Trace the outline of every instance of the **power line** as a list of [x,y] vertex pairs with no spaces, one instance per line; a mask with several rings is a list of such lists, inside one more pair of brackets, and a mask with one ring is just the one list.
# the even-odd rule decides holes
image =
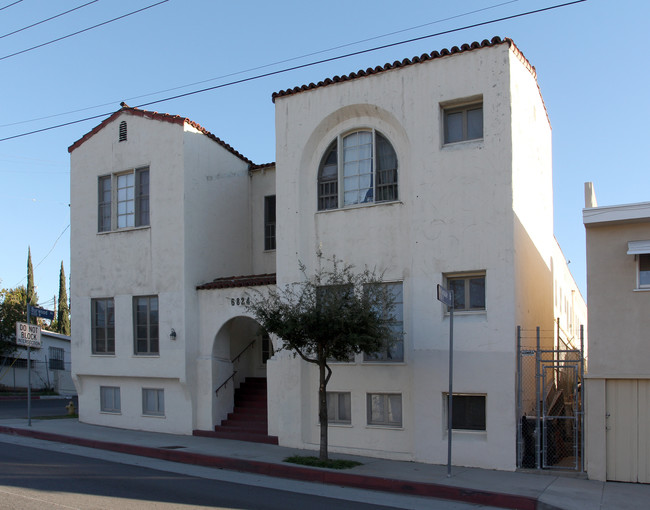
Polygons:
[[6,9],[15,5],[22,2],[24,0],[18,0],[14,2],[5,6],[1,7],[0,6],[0,11]]
[[[34,267],[34,269],[38,268],[52,252],[54,249],[59,240],[68,229],[71,225],[69,223],[60,234],[54,242],[54,243],[51,248],[48,252]],[[17,287],[28,277],[26,276],[20,280],[14,287]]]
[[96,105],[51,115],[5,124],[0,124],[0,128],[8,127],[71,114],[94,109],[111,105],[121,101],[129,102],[133,100],[164,93],[210,82],[270,67],[320,54],[386,37],[455,19],[503,6],[509,4],[518,2],[520,0],[511,0],[501,3],[452,16],[423,24],[360,40],[302,55],[281,60],[271,63],[203,80],[166,89],[112,101]]
[[[575,0],[569,2],[535,10],[464,26],[406,40],[357,51],[274,71],[213,86],[136,105],[135,108],[139,108],[173,100],[247,82],[313,66],[376,51],[453,33],[513,19],[556,9],[584,2],[588,0]],[[109,116],[115,112],[111,111],[35,130],[7,137],[0,138],[0,142],[60,128],[103,117]]]
[[81,30],[55,39],[29,48],[7,55],[0,57],[0,61],[12,57],[37,49],[74,36],[108,24],[113,22],[141,12],[165,3],[170,0],[161,0],[160,2],[153,4],[129,13],[98,24]]
[[72,12],[78,10],[91,4],[95,3],[100,0],[92,0],[92,1],[59,14],[55,15],[51,17],[37,22],[9,33],[2,35],[0,35],[0,39],[15,34],[44,23],[63,16]]

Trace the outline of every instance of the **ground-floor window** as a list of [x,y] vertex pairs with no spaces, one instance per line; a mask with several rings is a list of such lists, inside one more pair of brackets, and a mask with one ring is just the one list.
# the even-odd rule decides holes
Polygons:
[[121,411],[120,388],[118,387],[100,386],[100,408],[102,412],[115,413],[120,413]]
[[372,425],[398,427],[402,426],[402,394],[378,393],[367,393],[367,421],[368,425]]
[[[452,430],[486,431],[486,395],[470,394],[453,394],[452,415]],[[445,429],[449,428],[447,415],[448,405],[448,393],[443,395],[445,423]]]
[[164,403],[164,389],[160,389],[142,388],[142,411],[144,415],[163,416],[165,412]]
[[328,423],[351,424],[351,396],[350,392],[327,392]]

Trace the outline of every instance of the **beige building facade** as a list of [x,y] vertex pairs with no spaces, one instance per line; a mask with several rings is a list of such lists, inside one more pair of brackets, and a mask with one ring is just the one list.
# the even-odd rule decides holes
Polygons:
[[588,185],[583,219],[586,230],[588,299],[589,307],[589,367],[586,382],[587,420],[587,469],[591,479],[650,483],[650,368],[648,364],[650,355],[650,202],[609,206],[597,206],[593,187]]

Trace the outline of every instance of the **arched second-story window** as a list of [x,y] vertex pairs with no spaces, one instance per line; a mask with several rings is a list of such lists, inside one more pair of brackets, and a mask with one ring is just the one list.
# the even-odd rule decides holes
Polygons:
[[337,209],[341,203],[343,207],[358,204],[398,200],[397,170],[398,166],[396,153],[389,141],[380,133],[374,130],[359,130],[339,136],[330,144],[322,159],[318,176],[318,210]]

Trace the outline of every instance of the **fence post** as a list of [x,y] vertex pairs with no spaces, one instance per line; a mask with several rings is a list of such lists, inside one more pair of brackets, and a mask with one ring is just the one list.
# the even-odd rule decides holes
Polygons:
[[585,464],[584,460],[585,454],[584,422],[585,411],[584,406],[584,395],[585,391],[584,376],[584,325],[580,324],[580,329],[580,412],[579,419],[580,435],[581,439],[580,444],[581,451],[580,460],[580,469],[583,473]]
[[521,326],[517,326],[516,334],[517,350],[517,413],[516,417],[517,421],[517,467],[522,468],[523,452],[523,443],[522,424],[523,417],[522,408],[522,374],[521,339]]
[[536,353],[535,357],[536,361],[536,376],[535,380],[536,386],[536,416],[535,439],[535,454],[536,470],[541,468],[540,456],[541,454],[541,420],[540,397],[540,386],[541,382],[540,365],[540,327],[537,325],[536,332]]

